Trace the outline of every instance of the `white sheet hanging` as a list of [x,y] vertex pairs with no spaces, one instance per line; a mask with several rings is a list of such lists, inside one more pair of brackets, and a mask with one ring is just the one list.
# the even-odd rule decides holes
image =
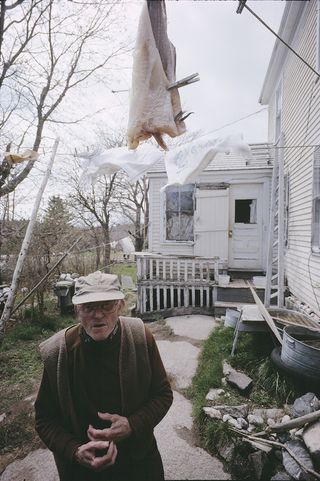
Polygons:
[[209,134],[193,141],[185,144],[170,151],[165,154],[165,165],[168,178],[168,182],[166,186],[176,184],[181,185],[192,182],[208,165],[214,158],[217,153],[229,153],[233,151],[243,156],[248,160],[252,159],[252,154],[248,145],[244,143],[241,135],[234,135],[219,139],[213,138]]
[[142,144],[137,150],[129,150],[125,147],[110,149],[103,153],[95,155],[85,159],[83,163],[83,171],[81,179],[83,185],[87,185],[95,182],[100,175],[111,175],[122,169],[127,173],[130,181],[134,182],[140,178],[155,164],[160,160],[164,160],[168,181],[167,185],[181,185],[192,182],[208,165],[214,158],[218,152],[229,153],[232,151],[244,157],[247,161],[253,157],[249,147],[243,140],[241,135],[233,135],[221,139],[213,138],[211,134],[194,140],[165,153],[152,144],[146,143]]
[[126,147],[121,147],[110,149],[100,154],[95,155],[85,159],[83,162],[83,172],[81,176],[81,182],[83,185],[94,184],[98,177],[102,175],[112,175],[116,172],[122,169],[127,173],[130,181],[134,182],[143,176],[149,169],[152,165],[162,159],[163,153],[156,147],[154,145],[145,143],[146,144],[141,145],[138,150],[130,150]]

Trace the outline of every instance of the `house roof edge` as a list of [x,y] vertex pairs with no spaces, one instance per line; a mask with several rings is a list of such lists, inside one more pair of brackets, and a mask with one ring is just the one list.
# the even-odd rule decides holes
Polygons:
[[[259,99],[259,104],[266,105],[268,104],[275,85],[278,79],[286,57],[290,50],[278,39],[276,39],[269,62]],[[291,46],[297,27],[301,19],[303,11],[309,2],[293,1],[287,1],[282,17],[279,29],[278,34],[283,40]]]

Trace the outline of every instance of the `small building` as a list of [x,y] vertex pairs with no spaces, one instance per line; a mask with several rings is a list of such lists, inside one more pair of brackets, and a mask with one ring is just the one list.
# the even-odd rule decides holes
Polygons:
[[270,190],[272,173],[272,151],[266,143],[250,145],[253,157],[249,164],[240,154],[218,154],[197,179],[193,183],[180,186],[169,186],[163,189],[167,182],[166,170],[163,162],[159,162],[148,173],[150,211],[149,209],[148,252],[136,253],[137,260],[139,313],[176,309],[196,308],[207,309],[211,312],[219,302],[218,284],[222,285],[222,274],[227,275],[233,272],[243,272],[263,274],[266,268],[267,246],[265,242],[269,223]]

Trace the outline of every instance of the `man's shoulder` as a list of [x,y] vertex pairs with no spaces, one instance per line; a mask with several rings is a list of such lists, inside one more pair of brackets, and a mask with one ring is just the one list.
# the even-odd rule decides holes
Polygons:
[[151,331],[143,321],[139,318],[120,316],[120,322],[122,327],[132,332],[136,339],[145,340],[148,346],[154,342],[154,338]]
[[61,350],[66,348],[66,334],[68,331],[68,335],[72,333],[77,331],[78,325],[73,325],[59,331],[51,336],[51,337],[42,342],[39,346],[40,353],[43,360],[45,360],[47,357],[57,355]]

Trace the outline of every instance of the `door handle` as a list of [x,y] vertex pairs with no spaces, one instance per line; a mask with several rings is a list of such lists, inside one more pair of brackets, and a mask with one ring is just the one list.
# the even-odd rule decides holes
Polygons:
[[228,232],[228,237],[231,238],[233,237],[233,232],[234,231],[230,230]]

